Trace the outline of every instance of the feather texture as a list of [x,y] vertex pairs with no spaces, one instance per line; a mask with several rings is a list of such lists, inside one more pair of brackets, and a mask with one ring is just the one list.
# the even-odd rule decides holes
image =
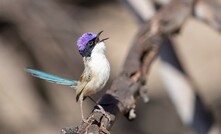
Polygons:
[[50,82],[52,82],[58,84],[66,85],[71,86],[76,86],[78,82],[74,80],[71,80],[63,78],[50,74],[44,72],[29,68],[26,68],[25,71],[36,77],[46,80]]
[[109,78],[110,72],[110,68],[109,63],[104,53],[105,49],[105,44],[102,42],[98,42],[100,43],[96,44],[92,52],[91,57],[84,57],[84,64],[85,68],[83,73],[77,86],[76,85],[76,89],[77,95],[76,100],[82,100],[86,97],[96,93],[102,89],[105,85]]

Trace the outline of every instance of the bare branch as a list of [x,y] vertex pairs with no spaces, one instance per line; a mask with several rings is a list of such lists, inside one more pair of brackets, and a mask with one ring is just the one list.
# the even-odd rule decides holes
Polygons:
[[215,30],[220,31],[221,31],[221,3],[215,0],[197,0],[196,4],[194,8],[194,15],[198,18],[202,20],[215,29]]

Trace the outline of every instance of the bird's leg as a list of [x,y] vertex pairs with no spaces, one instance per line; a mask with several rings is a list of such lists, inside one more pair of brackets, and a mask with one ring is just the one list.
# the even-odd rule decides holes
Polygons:
[[80,99],[80,105],[81,115],[83,122],[89,124],[88,122],[89,121],[85,119],[83,113],[83,99]]
[[95,109],[94,111],[96,112],[100,112],[109,120],[107,121],[111,121],[111,119],[107,112],[104,110],[104,108],[95,101],[89,96],[87,97],[94,102],[99,109]]

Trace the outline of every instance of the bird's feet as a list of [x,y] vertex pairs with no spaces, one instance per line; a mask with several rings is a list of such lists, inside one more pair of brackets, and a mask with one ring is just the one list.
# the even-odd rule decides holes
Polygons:
[[90,124],[88,120],[84,118],[82,118],[82,122],[88,124],[89,125]]
[[91,123],[95,120],[93,120],[94,115],[89,116],[86,120],[83,116],[82,118],[82,122],[87,124],[88,125],[93,124]]
[[101,105],[97,105],[97,107],[100,109],[96,109],[93,111],[97,112],[101,112],[108,120],[109,121],[111,121],[110,115],[107,113]]
[[104,125],[102,122],[99,128],[99,133],[110,134],[110,133]]
[[93,121],[93,119],[91,118],[95,117],[93,115],[87,118],[88,119],[82,118],[82,122],[88,125],[91,125]]

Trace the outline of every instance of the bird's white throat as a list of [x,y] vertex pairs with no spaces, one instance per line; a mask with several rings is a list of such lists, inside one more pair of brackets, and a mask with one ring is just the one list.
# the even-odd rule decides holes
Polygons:
[[99,42],[101,43],[96,44],[93,50],[92,49],[91,59],[88,64],[92,71],[93,72],[97,75],[97,79],[95,83],[94,84],[96,91],[93,92],[96,92],[103,88],[109,78],[110,72],[110,66],[108,61],[106,57],[104,51],[105,53],[105,48],[106,48],[105,44],[103,42]]
[[106,47],[104,43],[105,42],[101,42],[97,43],[92,51],[92,55],[96,53],[98,54],[101,53],[99,54],[104,54],[104,50],[105,52]]

